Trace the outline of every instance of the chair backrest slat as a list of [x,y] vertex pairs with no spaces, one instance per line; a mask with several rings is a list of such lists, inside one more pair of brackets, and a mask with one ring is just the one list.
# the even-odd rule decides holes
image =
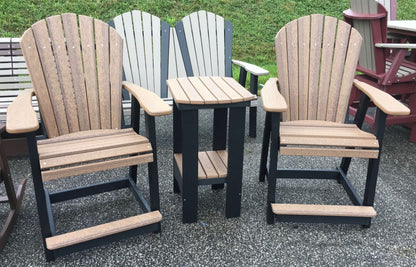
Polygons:
[[320,61],[321,55],[321,47],[320,45],[322,42],[323,33],[321,29],[323,22],[323,15],[311,15],[311,34],[310,41],[311,39],[310,47],[309,70],[309,81],[308,104],[308,118],[313,120],[317,119],[318,96],[319,90],[319,84],[320,70],[314,64]]
[[289,105],[289,111],[283,114],[283,120],[319,120],[343,122],[346,114],[349,94],[351,89],[361,43],[360,35],[346,23],[331,17],[320,15],[312,15],[303,17],[289,23],[278,32],[275,41],[279,83],[279,89]]
[[123,61],[123,68],[126,81],[134,83],[155,93],[161,97],[166,98],[168,94],[167,90],[166,81],[168,76],[169,38],[170,33],[168,24],[159,18],[148,13],[136,10],[119,15],[113,19],[114,26],[118,33],[123,37],[125,49]]
[[[80,47],[80,39],[78,31],[77,18],[75,14],[67,14],[62,14],[62,18],[68,49],[68,56],[69,60],[70,68],[72,72],[73,81],[82,81],[85,79],[83,71],[83,67],[81,51],[80,49],[75,49],[76,47]],[[87,94],[86,93],[85,83],[73,82],[72,85],[74,87],[74,91],[78,113],[78,118],[80,130],[86,130],[90,129],[90,118],[88,110]]]
[[25,32],[21,40],[22,49],[34,87],[47,133],[49,137],[53,137],[82,130],[120,128],[121,124],[121,74],[122,40],[116,32],[111,31],[106,23],[89,17],[72,14],[65,14],[48,18],[35,23],[30,29]]
[[[47,87],[43,88],[38,88],[38,90],[44,90],[48,90],[53,109],[56,120],[57,126],[59,130],[59,134],[64,134],[69,133],[69,131],[65,108],[61,91],[61,85],[59,81],[58,72],[56,67],[52,48],[50,43],[50,39],[47,25],[45,20],[41,20],[33,25],[32,27],[36,42],[40,60],[43,68]],[[49,116],[52,114],[45,114],[45,116]],[[28,72],[33,72],[30,68]]]
[[[72,81],[71,72],[69,64],[69,57],[66,51],[64,33],[61,20],[61,16],[54,16],[47,18],[47,20],[52,47],[54,48],[53,53],[55,58],[57,73],[59,77],[62,95],[63,102],[65,107],[71,110],[76,110],[76,102],[74,96],[75,95],[73,86]],[[79,125],[77,116],[77,112],[69,112],[67,116],[69,132],[75,132],[79,131]]]
[[185,17],[175,26],[184,60],[188,76],[224,76],[228,77],[232,76],[231,62],[232,46],[232,24],[222,17],[206,11],[197,11]]
[[88,106],[90,118],[91,129],[101,129],[100,119],[100,115],[98,94],[97,75],[96,71],[97,67],[95,59],[95,54],[93,24],[93,18],[84,16],[79,16],[79,23],[81,42],[81,46],[83,58],[83,62],[85,77],[86,90],[87,94]]
[[169,61],[168,73],[169,71],[168,77],[169,79],[176,78],[186,77],[187,76],[184,63],[183,61],[182,54],[179,44],[177,35],[176,30],[173,26],[170,30],[169,47]]

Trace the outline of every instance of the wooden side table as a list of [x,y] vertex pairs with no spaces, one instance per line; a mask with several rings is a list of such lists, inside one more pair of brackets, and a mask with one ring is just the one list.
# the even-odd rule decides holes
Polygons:
[[[174,193],[182,192],[183,212],[183,223],[197,222],[198,192],[198,185],[211,185],[215,188],[222,187],[226,183],[226,218],[240,216],[244,140],[245,120],[245,109],[255,97],[232,78],[226,77],[190,77],[167,80],[167,85],[174,99],[173,112],[174,136]],[[213,146],[211,151],[204,151],[198,152],[198,109],[214,109]],[[228,110],[229,112],[228,141],[228,150],[227,147],[227,124]]]

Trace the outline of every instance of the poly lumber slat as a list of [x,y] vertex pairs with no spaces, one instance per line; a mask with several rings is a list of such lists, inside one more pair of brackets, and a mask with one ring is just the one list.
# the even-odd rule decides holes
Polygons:
[[359,147],[378,148],[379,146],[378,142],[375,138],[374,140],[368,139],[346,138],[317,137],[293,136],[282,136],[280,140],[281,145],[305,145],[328,146],[351,147]]
[[[113,28],[109,28],[110,44],[110,62],[109,66],[110,84],[110,94],[111,114],[111,128],[116,129],[121,128],[122,94],[122,55],[123,51],[122,46],[123,45],[121,37],[118,34]],[[107,109],[110,109],[108,106]]]
[[[201,39],[202,50],[204,57],[205,71],[204,75],[209,76],[213,76],[212,68],[213,62],[212,64],[212,59],[210,53],[210,48],[208,30],[207,13],[206,11],[200,10],[202,11],[198,11],[199,26],[199,30]],[[214,64],[216,65],[215,62],[214,60]]]
[[346,128],[340,127],[337,128],[321,127],[295,126],[296,127],[286,126],[282,126],[280,129],[280,136],[289,136],[322,137],[347,138],[375,139],[376,139],[374,135],[370,133],[365,132],[357,128],[344,127]]
[[204,104],[204,100],[199,94],[192,84],[190,83],[189,78],[179,78],[177,79],[187,96],[189,100],[189,104]]
[[[223,161],[218,153],[218,151],[206,151],[206,153],[211,161],[218,174],[218,177],[222,178],[227,176],[227,162],[225,162]],[[225,149],[223,152],[227,153],[226,152]]]
[[[198,153],[198,159],[206,175],[206,178],[218,178],[218,174],[216,170],[208,156],[205,151]],[[199,174],[198,175],[199,177]]]
[[298,32],[297,21],[292,21],[286,25],[287,41],[288,65],[289,90],[289,102],[288,100],[289,105],[290,115],[291,120],[298,120],[299,101],[298,97],[299,91],[298,82],[299,84],[299,68],[298,41],[297,43],[298,36]]
[[82,54],[85,77],[85,82],[87,94],[87,98],[91,129],[101,129],[100,118],[100,108],[99,103],[97,77],[95,52],[95,48],[93,24],[93,19],[90,17],[79,15],[79,28],[81,39]]
[[189,98],[188,97],[183,90],[177,79],[171,79],[166,81],[168,82],[167,83],[169,90],[174,98],[176,103],[189,104],[190,102]]
[[196,52],[195,50],[193,37],[192,28],[190,20],[190,16],[186,16],[186,17],[182,19],[183,27],[187,46],[191,64],[194,76],[200,76],[203,74],[200,74],[197,61]]
[[[211,60],[212,76],[219,76],[219,72],[218,67],[219,63],[217,47],[217,34],[215,27],[216,27],[216,21],[215,14],[210,12],[207,12],[207,18],[209,45]],[[218,33],[218,34],[222,34],[223,33]]]
[[205,86],[199,78],[200,77],[189,77],[189,81],[203,99],[205,104],[217,104],[218,102],[217,98],[213,95],[209,89]]
[[231,103],[231,101],[230,97],[221,90],[210,78],[211,77],[201,77],[199,78],[208,89],[216,98],[219,104],[220,103]]
[[355,71],[359,57],[359,53],[362,42],[362,36],[358,33],[356,29],[352,28],[350,34],[350,38],[348,46],[348,49],[345,62],[343,78],[342,79],[342,83],[340,87],[339,100],[338,104],[338,108],[336,116],[335,121],[340,123],[344,121],[346,115],[351,88],[352,81],[354,80],[355,75]]
[[161,26],[161,22],[159,18],[155,16],[152,16],[152,37],[153,51],[152,49],[153,55],[153,71],[152,78],[154,81],[154,91],[156,95],[161,96],[161,81],[160,83],[161,77],[161,30],[162,32]]
[[323,33],[321,64],[316,66],[320,66],[320,76],[318,96],[317,117],[318,120],[326,120],[327,103],[329,91],[330,81],[330,77],[333,61],[333,53],[335,44],[335,40],[337,27],[337,19],[328,16],[325,17]]
[[143,67],[145,66],[145,57],[144,40],[143,40],[148,32],[148,31],[144,32],[143,27],[144,27],[142,21],[142,15],[146,12],[141,12],[137,10],[132,10],[134,32],[136,40],[136,49],[138,58],[137,59],[137,63],[142,65],[143,66],[139,69],[140,81],[139,85],[149,90],[153,90],[154,89],[149,86],[147,79],[147,73],[146,75],[147,68]]
[[83,165],[51,170],[42,172],[42,180],[45,181],[51,180],[59,178],[66,177],[88,173],[107,170],[129,166],[151,162],[153,161],[153,154],[151,153],[142,155],[116,159],[112,160],[108,160],[103,162],[97,162]]
[[299,106],[298,119],[307,119],[308,113],[308,102],[309,80],[309,68],[310,38],[310,17],[303,17],[298,20],[298,37],[299,59],[299,91],[298,100]]
[[61,88],[63,103],[65,108],[68,124],[69,132],[76,132],[80,130],[78,120],[76,102],[74,96],[74,90],[72,82],[74,77],[71,77],[71,72],[69,62],[69,56],[66,49],[64,33],[60,15],[51,17],[47,18],[48,27],[52,46],[55,58],[56,68],[58,72],[59,81]]
[[198,14],[199,13],[195,12],[189,15],[190,20],[193,38],[194,47],[196,56],[196,61],[199,71],[199,76],[207,76],[207,71],[205,70],[205,66],[204,62],[206,61],[202,45],[201,35],[199,23]]
[[[277,66],[279,74],[279,90],[282,95],[288,104],[290,100],[289,91],[288,68],[288,61],[286,35],[286,29],[284,26],[277,34],[275,40],[275,46]],[[284,112],[282,117],[283,121],[290,120],[290,112]]]
[[[127,80],[136,84],[140,84],[139,74],[139,70],[137,62],[136,47],[135,37],[133,33],[133,21],[131,12],[127,12],[121,15],[117,21],[116,28],[119,33],[124,37],[124,44],[125,46],[123,56],[127,58],[123,58],[124,64],[126,67],[127,72],[130,72],[126,76]],[[139,22],[141,25],[141,19],[142,18],[138,17]],[[142,30],[141,27],[138,32],[141,34]],[[114,21],[116,22],[116,18]]]
[[281,147],[280,150],[281,155],[286,155],[309,156],[316,156],[335,157],[339,157],[372,158],[377,158],[379,152],[378,150],[350,149],[342,149],[326,148],[304,147]]
[[111,135],[115,135],[124,133],[133,132],[133,128],[128,128],[126,129],[121,129],[117,130],[113,129],[92,130],[88,131],[82,131],[61,136],[55,138],[43,139],[37,141],[37,144],[47,146],[45,145],[50,144],[58,142],[62,142],[76,140],[77,143],[80,140],[89,138],[96,137]]
[[122,232],[137,228],[156,223],[160,222],[162,220],[162,216],[159,211],[153,211],[148,213],[138,215],[115,221],[87,228],[80,230],[51,237],[45,239],[46,243],[46,247],[50,250],[54,250],[99,238]]
[[[225,41],[225,21],[223,17],[216,15],[215,14],[216,21],[217,37],[217,41],[218,61],[218,75],[224,77],[226,76],[225,63],[226,60],[225,55],[226,46]],[[227,59],[230,60],[232,59]]]
[[[81,51],[80,46],[80,39],[78,29],[77,16],[74,14],[67,13],[62,15],[62,20],[66,38],[69,61],[71,72],[72,74],[73,84],[77,108],[79,127],[81,131],[88,130],[90,129],[90,116],[88,110],[87,97],[83,67]],[[75,113],[74,111],[71,112]]]
[[44,114],[48,114],[48,116],[44,116],[43,119],[46,130],[48,136],[51,137],[59,136],[59,132],[57,126],[53,110],[52,104],[51,104],[44,75],[45,74],[41,71],[42,67],[35,41],[33,30],[29,29],[24,33],[21,42],[23,52],[24,50],[25,57],[27,61],[28,68],[31,72],[31,78],[33,81],[33,85],[36,90],[37,99],[40,105],[41,113]]
[[[39,57],[42,63],[42,68],[37,70],[29,70],[32,72],[36,72],[42,71],[44,73],[51,104],[52,104],[56,122],[59,130],[59,135],[69,133],[67,118],[62,96],[61,91],[61,87],[56,67],[53,53],[52,48],[50,42],[50,38],[45,20],[41,20],[33,25],[32,26],[38,49]],[[35,91],[39,99],[42,97],[37,94],[37,90],[44,90],[43,88],[39,88],[35,87]],[[47,114],[42,113],[46,117],[53,115],[51,114]]]
[[40,159],[74,154],[94,151],[98,151],[102,149],[110,148],[120,146],[124,146],[143,143],[143,142],[147,142],[147,139],[134,133],[131,135],[123,136],[119,136],[104,138],[87,139],[80,142],[74,144],[73,142],[64,144],[62,143],[57,143],[53,146],[43,147],[39,145],[39,155]]
[[153,63],[152,58],[153,54],[152,49],[152,41],[150,37],[152,33],[151,32],[151,16],[149,13],[143,12],[142,13],[143,26],[144,42],[145,63],[147,75],[146,76],[147,82],[147,86],[149,86],[145,88],[154,88],[153,73]]
[[[330,84],[328,93],[328,97],[326,115],[326,120],[331,121],[335,121],[335,118],[338,111],[338,103],[340,91],[340,87],[343,73],[344,73],[345,60],[350,32],[351,26],[345,22],[339,21],[338,23],[336,40],[331,71],[330,77]],[[352,70],[345,70],[347,72]]]
[[376,216],[376,212],[373,207],[369,206],[359,206],[337,205],[328,205],[294,204],[280,204],[272,203],[271,205],[274,214],[281,215],[298,215],[321,216],[331,216],[354,217],[366,217],[370,218]]
[[110,71],[109,67],[110,65],[109,28],[108,24],[98,20],[94,20],[94,24],[96,48],[96,57],[98,82],[98,86],[100,111],[100,120],[102,129],[107,129],[111,128],[111,106],[110,85],[110,81],[109,77]]
[[251,100],[255,98],[255,96],[246,89],[243,87],[235,80],[231,77],[223,77],[222,79],[233,89],[240,95],[242,96],[245,101]]
[[152,148],[150,143],[142,143],[144,144],[139,144],[127,146],[123,146],[107,149],[101,149],[97,151],[89,152],[80,154],[58,157],[51,158],[40,160],[41,169],[45,169],[74,164],[108,158],[136,154],[140,153],[151,152]]
[[231,102],[240,102],[245,101],[244,97],[243,97],[238,93],[225,81],[223,77],[211,77],[211,80],[227,95],[231,98]]

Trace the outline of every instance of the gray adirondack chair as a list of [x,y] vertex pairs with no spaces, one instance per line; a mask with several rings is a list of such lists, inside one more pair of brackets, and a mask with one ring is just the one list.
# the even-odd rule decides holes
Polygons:
[[[257,66],[244,62],[236,60],[232,60],[232,39],[233,27],[231,23],[220,16],[213,13],[202,10],[191,14],[185,17],[175,25],[175,30],[178,40],[179,48],[175,46],[175,52],[180,48],[187,76],[221,76],[232,77],[232,63],[240,67],[240,73],[239,82],[245,87],[247,73],[250,73],[250,92],[257,95],[258,85],[258,76],[267,75],[269,72]],[[250,109],[249,136],[256,137],[256,123],[257,107],[253,105]],[[224,117],[224,114],[219,115]]]
[[[34,88],[26,90],[18,96],[8,108],[6,130],[11,133],[27,135],[33,181],[46,259],[51,260],[58,256],[146,232],[159,232],[162,217],[159,211],[159,200],[155,124],[155,116],[169,114],[173,109],[155,94],[134,84],[122,81],[122,67],[123,41],[120,35],[106,23],[90,17],[68,13],[43,19],[32,25],[21,37],[21,46]],[[121,219],[90,226],[85,224],[83,229],[68,232],[56,231],[51,204],[96,194],[117,190],[128,187],[142,209],[142,213]],[[49,181],[66,177],[113,169],[129,166],[129,172],[126,178],[114,180],[78,187],[73,183],[74,187],[56,192],[49,192]],[[138,134],[138,125],[134,123],[132,128],[121,129],[122,108],[121,93],[122,86],[136,99],[132,103],[132,117],[138,117],[138,101],[145,111],[146,121],[146,137]],[[148,164],[149,192],[150,204],[142,195],[136,185],[138,164]],[[38,118],[32,107],[32,95],[37,98],[41,115],[44,123],[47,139],[37,140],[35,132],[39,127]]]
[[[278,79],[272,78],[268,80],[261,92],[266,115],[259,178],[263,182],[267,174],[268,182],[267,205],[267,222],[271,225],[276,219],[280,221],[350,223],[370,226],[371,220],[376,214],[373,208],[386,115],[406,115],[410,110],[388,94],[360,81],[354,80],[355,72],[362,42],[362,38],[358,32],[348,24],[332,17],[315,14],[297,19],[285,25],[276,35],[275,42],[278,73]],[[277,178],[306,179],[333,179],[342,184],[353,205],[327,205],[286,203],[276,195]],[[342,157],[341,165],[334,170],[277,168],[278,157],[284,155],[332,157]],[[365,158],[369,160],[363,198],[361,198],[348,179],[351,158]],[[363,96],[354,124],[344,124],[351,88],[353,84],[362,92]],[[377,105],[376,134],[369,133],[361,130],[364,116],[370,99]],[[305,190],[300,194],[306,194]]]

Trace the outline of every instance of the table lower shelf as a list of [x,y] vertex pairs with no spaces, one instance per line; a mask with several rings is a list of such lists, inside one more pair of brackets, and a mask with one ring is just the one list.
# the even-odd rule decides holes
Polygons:
[[[212,179],[219,178],[223,178],[227,177],[227,171],[228,154],[226,150],[218,150],[216,151],[204,151],[198,152],[198,180]],[[183,169],[182,160],[182,153],[175,153],[174,156],[175,161],[181,176],[182,176],[183,172],[182,167]]]

